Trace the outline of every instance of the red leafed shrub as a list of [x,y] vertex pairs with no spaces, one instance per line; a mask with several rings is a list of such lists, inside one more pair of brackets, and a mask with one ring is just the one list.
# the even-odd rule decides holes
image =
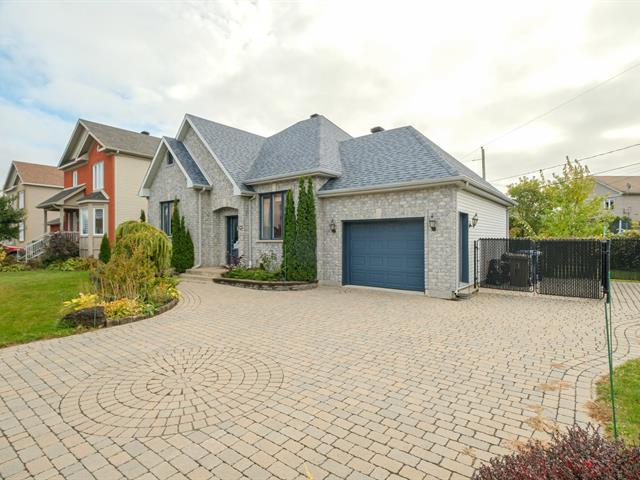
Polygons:
[[640,479],[640,447],[627,446],[622,442],[615,442],[602,437],[594,426],[590,425],[585,429],[576,425],[564,433],[556,432],[547,446],[537,442],[530,442],[517,453],[507,456],[492,459],[489,464],[480,467],[474,475],[472,480],[635,480]]

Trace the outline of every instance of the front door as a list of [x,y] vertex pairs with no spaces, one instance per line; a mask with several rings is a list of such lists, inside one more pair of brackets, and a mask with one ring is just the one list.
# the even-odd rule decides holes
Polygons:
[[238,216],[227,216],[227,234],[226,251],[227,265],[234,265],[238,263],[238,256],[239,252],[238,247]]
[[469,221],[467,213],[459,213],[459,281],[462,283],[469,283]]

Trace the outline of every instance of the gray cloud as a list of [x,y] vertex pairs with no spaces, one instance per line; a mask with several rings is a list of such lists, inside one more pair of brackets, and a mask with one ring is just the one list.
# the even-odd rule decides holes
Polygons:
[[[354,135],[366,134],[374,124],[388,128],[412,124],[454,155],[461,156],[497,135],[546,110],[638,60],[640,4],[570,2],[514,5],[510,3],[346,2],[294,2],[75,4],[30,4],[7,2],[0,4],[0,170],[3,177],[12,158],[55,164],[78,116],[138,130],[147,129],[156,134],[173,135],[186,111],[262,134],[271,134],[315,112],[325,115]],[[640,68],[523,129],[487,147],[489,179],[557,163],[566,155],[583,156],[615,148],[639,139],[602,137],[605,131],[638,125]],[[593,169],[630,163],[639,156],[640,148],[593,162]]]

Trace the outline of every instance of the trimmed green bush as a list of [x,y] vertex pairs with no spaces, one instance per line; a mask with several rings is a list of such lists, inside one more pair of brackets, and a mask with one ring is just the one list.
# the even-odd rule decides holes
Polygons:
[[282,278],[281,272],[270,272],[266,270],[259,268],[254,268],[248,269],[239,267],[231,270],[223,274],[223,277],[227,278],[246,279],[261,281],[272,281],[281,280]]
[[146,222],[146,215],[144,209],[141,209],[140,214],[140,221],[142,222]]
[[99,256],[99,260],[104,263],[108,263],[111,257],[111,252],[110,243],[107,235],[105,234],[102,239],[100,247]]
[[297,267],[296,266],[297,257],[296,252],[296,215],[294,199],[292,191],[290,190],[286,192],[285,202],[284,225],[283,250],[283,254],[282,269],[284,276],[287,280],[291,279],[292,272],[296,271]]
[[173,247],[171,261],[172,266],[177,273],[182,273],[193,266],[194,262],[194,248],[192,239],[189,231],[185,224],[185,218],[179,214],[178,201],[175,201],[173,211],[171,224],[172,230],[172,245]]

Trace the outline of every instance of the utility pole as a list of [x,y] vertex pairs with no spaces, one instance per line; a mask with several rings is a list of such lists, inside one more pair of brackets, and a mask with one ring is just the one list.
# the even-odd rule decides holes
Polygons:
[[481,152],[482,170],[482,178],[486,180],[486,176],[485,157],[485,151],[483,145],[481,148]]

